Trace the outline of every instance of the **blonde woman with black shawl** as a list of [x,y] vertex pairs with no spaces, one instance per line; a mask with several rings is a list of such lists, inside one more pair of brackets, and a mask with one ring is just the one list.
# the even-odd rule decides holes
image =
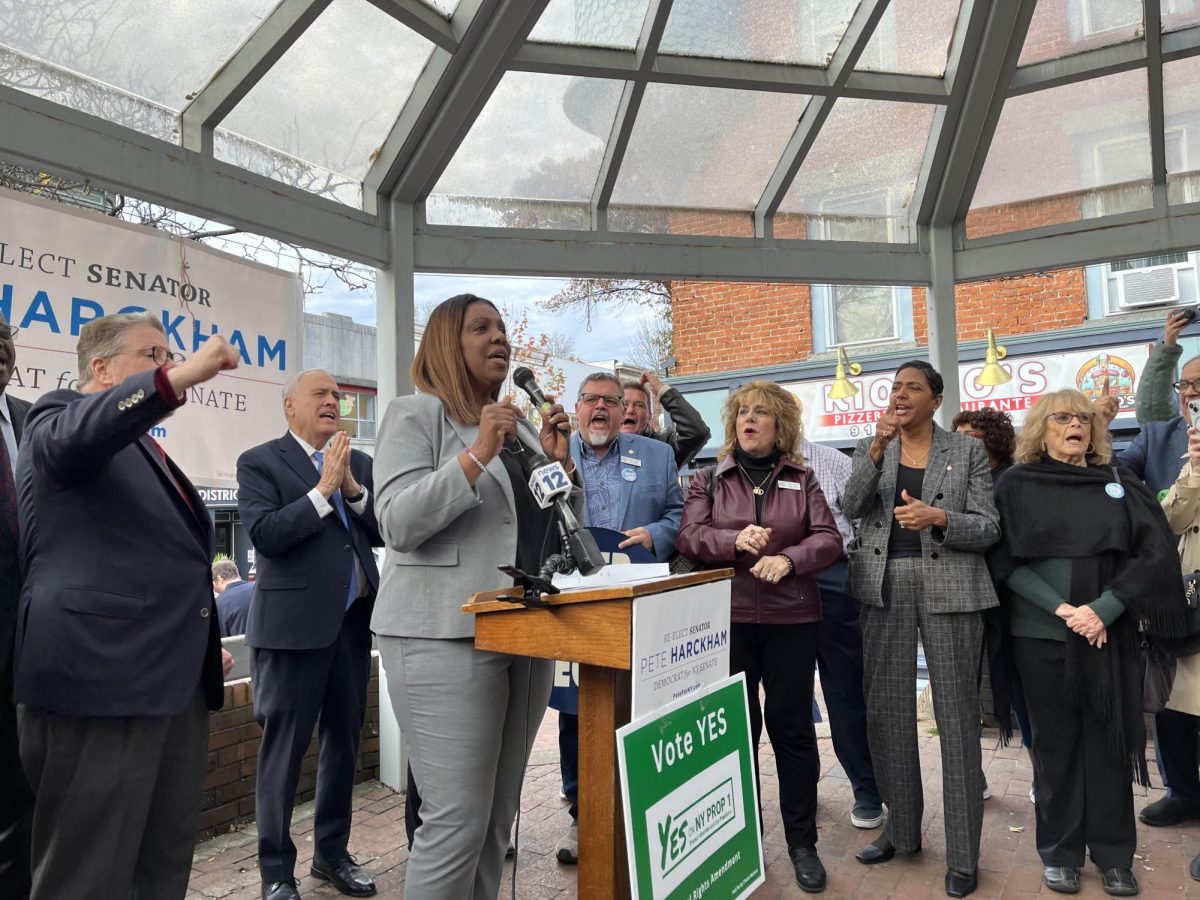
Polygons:
[[1131,779],[1147,783],[1138,624],[1153,636],[1175,638],[1186,633],[1185,607],[1172,535],[1156,499],[1132,473],[1110,465],[1111,449],[1106,424],[1096,418],[1091,402],[1080,391],[1064,390],[1044,396],[1029,413],[1015,456],[1016,464],[996,485],[996,503],[1005,529],[989,560],[1007,610],[1014,663],[1024,685],[1038,687],[1025,693],[1037,754],[1037,848],[1045,867],[1043,881],[1052,891],[1078,893],[1080,872],[1087,852],[1102,872],[1103,888],[1112,896],[1130,896],[1139,892],[1131,867],[1136,840]]

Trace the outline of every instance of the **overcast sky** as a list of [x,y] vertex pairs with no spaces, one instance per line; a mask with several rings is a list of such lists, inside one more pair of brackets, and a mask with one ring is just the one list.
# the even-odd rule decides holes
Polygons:
[[[581,313],[551,314],[538,305],[562,288],[567,283],[561,279],[442,275],[416,275],[416,303],[437,302],[460,293],[472,293],[489,299],[513,314],[527,310],[532,334],[561,332],[571,336],[575,342],[576,354],[588,361],[614,359],[623,360],[627,353],[633,323],[640,314],[648,314],[648,310],[611,312],[602,324],[594,320],[590,333]],[[337,279],[331,279],[321,291],[306,297],[306,311],[313,313],[334,312],[346,315],[363,324],[376,325],[376,313],[373,290],[351,292]]]

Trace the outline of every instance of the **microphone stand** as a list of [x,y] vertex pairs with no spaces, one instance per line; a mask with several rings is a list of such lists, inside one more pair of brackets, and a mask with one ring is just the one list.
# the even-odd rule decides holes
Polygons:
[[556,516],[555,520],[560,540],[560,551],[547,557],[537,575],[531,575],[511,566],[500,566],[499,569],[514,578],[514,588],[521,587],[522,591],[520,596],[507,594],[498,596],[498,600],[520,604],[529,608],[548,608],[551,604],[541,598],[543,594],[553,595],[561,591],[551,583],[554,573],[569,574],[577,570],[578,565],[572,553],[570,537],[561,519]]

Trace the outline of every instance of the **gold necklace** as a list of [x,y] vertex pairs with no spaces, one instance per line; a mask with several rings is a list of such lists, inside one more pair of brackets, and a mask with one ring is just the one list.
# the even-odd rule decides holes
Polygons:
[[914,467],[920,467],[926,460],[930,452],[930,448],[926,448],[925,452],[919,457],[914,457],[905,450],[903,440],[900,441],[900,446],[902,457],[906,457]]
[[738,468],[752,487],[753,494],[757,496],[761,496],[765,494],[765,486],[774,475],[774,470],[770,471],[764,479],[756,486],[742,465],[738,462]]

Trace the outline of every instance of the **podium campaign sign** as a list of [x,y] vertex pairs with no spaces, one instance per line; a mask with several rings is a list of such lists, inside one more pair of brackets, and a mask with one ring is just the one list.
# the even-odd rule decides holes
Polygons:
[[632,896],[638,900],[692,900],[747,897],[765,879],[750,733],[745,677],[740,673],[670,705],[660,713],[632,722],[616,731]]
[[631,719],[636,720],[728,677],[730,666],[729,652],[731,585],[728,580],[693,586],[661,596],[638,597],[633,600],[632,705]]

